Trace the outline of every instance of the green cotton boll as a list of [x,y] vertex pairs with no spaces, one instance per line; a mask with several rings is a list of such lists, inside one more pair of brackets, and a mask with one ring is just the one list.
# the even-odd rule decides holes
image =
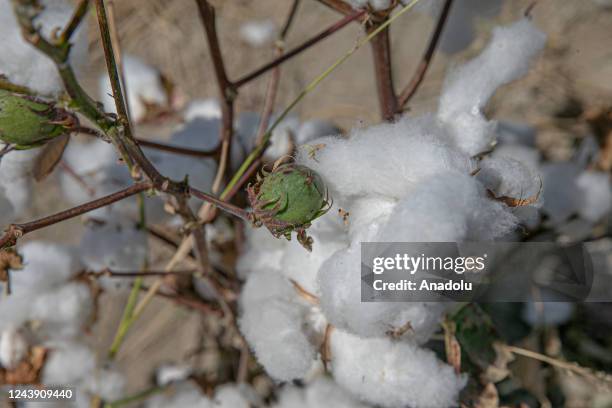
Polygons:
[[252,215],[255,226],[265,225],[276,237],[284,236],[289,240],[293,231],[297,233],[298,241],[305,247],[310,250],[313,241],[305,233],[311,222],[329,210],[330,204],[327,198],[327,190],[320,176],[308,167],[287,163],[289,164],[276,165],[270,173],[266,174],[254,185],[248,188],[249,201],[253,209]]
[[27,149],[39,146],[52,139],[65,133],[70,126],[74,124],[76,119],[69,113],[57,107],[53,104],[25,95],[18,94],[0,89],[0,139],[3,143],[14,145],[16,149]]

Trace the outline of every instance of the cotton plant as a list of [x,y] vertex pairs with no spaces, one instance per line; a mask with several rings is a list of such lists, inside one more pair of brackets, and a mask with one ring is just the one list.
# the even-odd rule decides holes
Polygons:
[[309,232],[314,240],[312,251],[296,257],[296,242],[275,242],[255,231],[248,235],[248,248],[237,266],[247,281],[241,296],[241,329],[259,361],[273,378],[279,381],[314,378],[321,369],[320,348],[329,348],[330,374],[340,386],[364,403],[387,407],[437,407],[454,405],[467,380],[422,346],[438,328],[449,303],[418,302],[361,303],[361,242],[489,241],[502,238],[517,228],[520,220],[510,199],[528,199],[520,205],[537,205],[540,187],[538,174],[532,163],[524,164],[515,157],[486,155],[494,146],[497,122],[484,117],[483,109],[497,88],[524,75],[532,61],[544,45],[545,36],[525,18],[509,26],[495,29],[491,41],[478,57],[451,71],[443,88],[437,113],[417,117],[403,117],[395,122],[355,130],[346,138],[333,135],[309,141],[298,148],[296,162],[311,169],[321,176],[334,201],[332,210],[312,222]]
[[[106,398],[115,399],[122,395],[125,379],[114,369],[100,365],[93,350],[82,342],[82,333],[91,322],[94,304],[91,289],[86,283],[77,279],[83,268],[75,248],[38,241],[31,241],[19,247],[15,255],[20,259],[9,272],[11,295],[0,299],[0,368],[15,371],[34,350],[47,350],[40,373],[32,373],[42,384],[65,385],[74,387],[80,396],[102,395]],[[79,398],[84,402],[88,398]]]
[[253,47],[261,47],[271,44],[277,37],[278,33],[278,29],[274,21],[267,19],[262,20],[253,20],[245,23],[240,26],[240,36],[246,43]]

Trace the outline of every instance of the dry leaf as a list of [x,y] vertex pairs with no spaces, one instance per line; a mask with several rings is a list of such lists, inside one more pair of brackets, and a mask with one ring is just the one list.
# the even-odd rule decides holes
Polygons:
[[22,259],[20,255],[13,249],[7,249],[0,251],[0,282],[7,282],[9,278],[9,270],[17,270],[23,267],[22,263]]
[[489,366],[488,366],[481,376],[481,380],[484,382],[489,382],[496,383],[502,380],[508,376],[510,372],[507,365],[514,360],[514,355],[502,344],[497,342],[492,345],[496,354],[495,361]]
[[41,152],[38,156],[34,165],[33,174],[36,181],[41,181],[47,177],[55,168],[60,161],[67,146],[70,139],[70,136],[66,134],[55,138],[46,144]]
[[35,346],[30,349],[27,357],[12,370],[7,370],[0,367],[0,384],[21,385],[34,384],[38,384],[40,381],[41,370],[44,365],[48,351],[46,348],[39,346]]
[[456,373],[459,374],[461,370],[461,347],[455,335],[455,324],[450,321],[446,321],[443,325],[444,330],[444,334],[445,348],[447,359],[448,364],[454,367]]

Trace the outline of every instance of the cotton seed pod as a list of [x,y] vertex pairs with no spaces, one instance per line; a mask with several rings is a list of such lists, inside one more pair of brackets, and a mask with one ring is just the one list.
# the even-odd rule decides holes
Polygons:
[[299,242],[308,250],[312,250],[312,239],[305,234],[311,222],[328,211],[331,205],[328,199],[327,190],[320,176],[308,167],[288,163],[282,164],[276,163],[271,172],[258,177],[257,183],[247,188],[250,203],[253,210],[251,216],[255,226],[265,225],[275,237],[283,236],[290,240],[291,232],[295,231]]
[[9,144],[14,145],[16,149],[27,149],[39,146],[50,140],[67,132],[69,128],[76,124],[76,118],[71,113],[56,107],[53,103],[44,101],[30,96],[0,90],[0,141]]

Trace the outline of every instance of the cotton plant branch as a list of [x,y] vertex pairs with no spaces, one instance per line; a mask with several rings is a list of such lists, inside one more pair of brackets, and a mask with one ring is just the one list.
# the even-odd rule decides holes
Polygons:
[[[381,116],[386,121],[392,121],[398,111],[398,101],[394,87],[391,57],[391,41],[388,27],[381,31],[379,35],[372,39],[371,44],[377,91]],[[366,26],[368,31],[373,31],[381,24],[380,22],[374,23],[369,22]]]
[[342,0],[318,0],[319,2],[332,9],[340,13],[347,15],[353,12],[353,9],[351,5]]
[[127,198],[151,189],[154,185],[150,182],[140,182],[117,192],[87,203],[40,219],[20,224],[13,224],[9,225],[3,236],[0,239],[0,249],[4,249],[16,245],[17,240],[23,236],[34,231],[71,219],[92,211],[112,204]]
[[445,0],[427,48],[412,78],[407,86],[400,94],[398,104],[401,111],[416,93],[424,79],[433,58],[438,45],[452,6],[454,0]]

